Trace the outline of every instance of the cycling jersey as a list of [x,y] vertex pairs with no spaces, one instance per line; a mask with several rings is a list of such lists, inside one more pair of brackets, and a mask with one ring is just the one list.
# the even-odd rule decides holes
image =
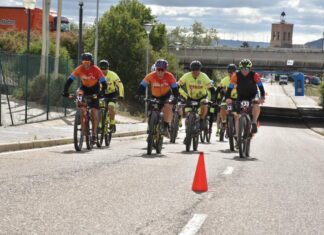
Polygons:
[[149,84],[151,86],[151,90],[152,96],[156,97],[160,97],[165,95],[171,92],[171,88],[176,89],[177,88],[177,84],[174,76],[170,72],[166,71],[164,74],[163,78],[159,78],[156,71],[154,71],[150,73],[142,80],[141,85],[146,88]]
[[124,97],[124,88],[123,84],[120,79],[118,75],[114,72],[110,70],[109,69],[105,77],[107,82],[107,94],[111,94],[117,92],[118,92],[120,97]]
[[260,76],[259,74],[254,72],[255,71],[250,71],[248,75],[244,76],[240,71],[235,73],[234,73],[231,78],[231,82],[229,86],[226,94],[226,98],[230,98],[229,97],[233,88],[236,86],[237,90],[238,99],[240,100],[247,99],[251,99],[255,97],[258,91],[257,92],[257,87],[259,87],[260,91],[262,97],[264,97],[265,93],[263,85],[261,81]]
[[81,81],[82,86],[87,87],[92,87],[96,85],[99,81],[101,82],[105,81],[104,75],[103,75],[102,71],[98,67],[94,65],[89,68],[90,69],[85,69],[83,65],[80,65],[73,71],[69,78],[69,79],[73,81],[75,78],[79,77]]
[[[221,80],[220,86],[223,88],[225,88],[226,91],[231,82],[231,80],[230,76],[227,76],[225,77]],[[231,94],[231,98],[233,99],[237,99],[237,91],[235,87],[232,90]]]
[[[193,77],[191,72],[188,72],[182,76],[178,82],[180,86],[180,90],[182,89],[181,86],[185,86],[185,87],[187,91],[187,96],[192,99],[200,99],[207,96],[207,91],[211,86],[211,81],[208,76],[204,73],[200,72],[199,76],[196,78]],[[180,91],[181,94],[184,91]]]

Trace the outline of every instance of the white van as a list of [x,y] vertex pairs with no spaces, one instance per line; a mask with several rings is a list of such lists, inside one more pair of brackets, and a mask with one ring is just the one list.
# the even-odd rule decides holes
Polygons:
[[285,85],[283,84],[287,85],[288,83],[288,76],[286,75],[280,75],[279,80],[279,85]]

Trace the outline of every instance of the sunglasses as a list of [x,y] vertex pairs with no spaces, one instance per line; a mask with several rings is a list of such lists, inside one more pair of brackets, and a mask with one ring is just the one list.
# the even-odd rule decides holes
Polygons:
[[242,68],[241,71],[245,71],[246,72],[251,70],[248,68]]
[[166,69],[158,68],[155,70],[159,72],[164,72],[165,70]]

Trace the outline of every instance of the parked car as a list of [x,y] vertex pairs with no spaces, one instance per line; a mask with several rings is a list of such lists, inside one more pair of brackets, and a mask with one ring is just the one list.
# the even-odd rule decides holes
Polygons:
[[312,77],[312,79],[310,81],[311,84],[314,85],[320,85],[321,83],[321,81],[319,77],[314,77],[316,76]]
[[279,85],[285,85],[283,84],[287,85],[288,83],[288,76],[286,75],[280,75],[279,78]]

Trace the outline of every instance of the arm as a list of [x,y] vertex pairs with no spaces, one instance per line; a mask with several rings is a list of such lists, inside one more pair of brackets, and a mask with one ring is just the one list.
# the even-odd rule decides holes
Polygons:
[[71,74],[67,80],[64,86],[64,89],[63,94],[65,95],[69,94],[68,93],[69,88],[73,81],[74,81],[75,77]]
[[142,95],[140,96],[144,95],[148,85],[148,83],[143,79],[140,84],[139,88],[138,89],[138,95]]
[[255,73],[254,78],[254,82],[255,80],[256,84],[258,87],[260,91],[261,97],[263,97],[264,100],[265,96],[265,92],[264,87],[259,74],[257,73]]

